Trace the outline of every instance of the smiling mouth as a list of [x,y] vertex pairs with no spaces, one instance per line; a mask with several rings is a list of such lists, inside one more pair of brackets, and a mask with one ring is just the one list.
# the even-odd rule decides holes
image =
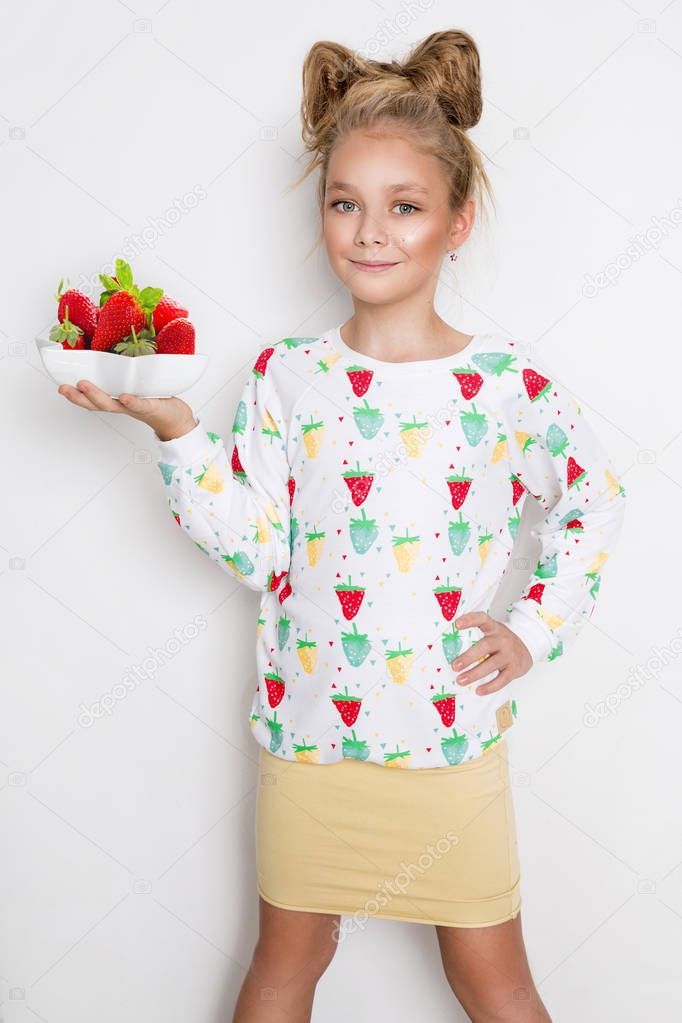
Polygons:
[[350,260],[355,265],[364,268],[382,268],[397,265],[397,262],[385,261],[370,261]]

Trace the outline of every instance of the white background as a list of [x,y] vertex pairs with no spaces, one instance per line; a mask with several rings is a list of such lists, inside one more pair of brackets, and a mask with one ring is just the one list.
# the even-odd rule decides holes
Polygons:
[[[456,264],[444,264],[437,308],[462,331],[496,330],[530,342],[574,393],[611,454],[629,496],[626,523],[617,553],[606,567],[597,610],[569,656],[536,668],[515,685],[521,713],[509,737],[521,860],[524,933],[535,979],[554,1020],[673,1022],[682,1013],[682,816],[679,812],[681,453],[680,431],[682,218],[679,111],[682,82],[682,2],[466,3],[253,3],[229,7],[214,0],[25,2],[5,13],[0,38],[0,200],[2,207],[0,332],[2,691],[0,699],[1,993],[5,1022],[229,1020],[258,932],[253,823],[257,752],[247,721],[256,676],[252,642],[258,598],[183,541],[169,512],[149,428],[124,417],[82,412],[63,399],[44,371],[32,338],[54,320],[59,277],[99,293],[96,274],[128,251],[138,282],[156,284],[187,303],[211,369],[186,397],[209,429],[228,434],[238,393],[260,346],[288,335],[312,336],[351,314],[350,297],[328,268],[323,248],[308,257],[318,232],[313,179],[285,194],[305,165],[298,118],[301,62],[313,41],[328,37],[387,60],[437,28],[462,27],[474,34],[482,54],[485,112],[472,136],[485,154],[499,208],[490,228],[475,232]],[[464,1019],[441,970],[434,928],[374,919],[343,942],[317,990],[314,1020],[381,1019]],[[199,615],[209,624],[89,728],[78,723],[81,705],[91,706]],[[199,187],[207,196],[180,216],[173,205]],[[612,710],[595,724],[587,709],[608,700]],[[610,268],[611,284],[585,287]]]

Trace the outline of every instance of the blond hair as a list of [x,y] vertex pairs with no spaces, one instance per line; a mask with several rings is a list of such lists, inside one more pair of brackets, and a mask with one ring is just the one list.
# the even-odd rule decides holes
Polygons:
[[303,63],[301,108],[302,136],[306,151],[313,154],[303,173],[290,187],[295,187],[320,167],[317,198],[321,216],[324,206],[327,170],[332,150],[346,135],[358,130],[374,136],[403,135],[421,151],[435,156],[441,160],[448,187],[448,206],[451,213],[457,212],[470,197],[477,201],[477,207],[483,212],[486,194],[494,207],[492,190],[479,150],[466,132],[481,120],[482,96],[479,52],[473,38],[465,31],[452,29],[432,33],[416,45],[404,61],[367,60],[340,43],[324,40],[316,42],[309,50]]

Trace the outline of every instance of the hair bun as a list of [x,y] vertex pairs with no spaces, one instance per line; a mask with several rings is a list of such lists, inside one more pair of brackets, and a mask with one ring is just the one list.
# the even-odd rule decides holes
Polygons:
[[469,34],[461,30],[445,30],[431,34],[415,47],[405,62],[399,66],[400,72],[413,83],[414,87],[432,93],[439,103],[450,123],[465,131],[477,124],[481,117],[483,108],[479,51],[475,42]]

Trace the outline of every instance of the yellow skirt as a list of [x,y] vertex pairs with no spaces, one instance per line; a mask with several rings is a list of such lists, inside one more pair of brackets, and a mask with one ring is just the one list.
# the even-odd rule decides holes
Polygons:
[[477,927],[500,923],[517,915],[521,905],[518,849],[505,739],[499,739],[484,755],[462,764],[420,769],[392,769],[380,764],[347,758],[332,765],[283,760],[261,746],[255,824],[258,890],[265,900],[284,909],[351,915],[357,925],[371,916],[442,925]]

